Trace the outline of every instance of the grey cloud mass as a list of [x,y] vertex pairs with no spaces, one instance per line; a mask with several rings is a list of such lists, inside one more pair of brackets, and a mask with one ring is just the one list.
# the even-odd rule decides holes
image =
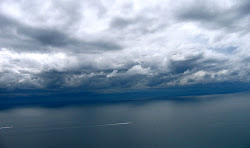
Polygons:
[[232,1],[230,5],[226,3],[230,3],[230,1],[226,1],[225,3],[220,6],[219,4],[218,6],[216,1],[195,1],[189,5],[188,5],[183,9],[177,13],[177,18],[184,21],[194,21],[200,23],[200,25],[206,26],[207,28],[214,29],[223,29],[229,32],[236,32],[234,31],[243,32],[249,32],[249,27],[248,27],[250,16],[249,18],[250,10],[250,2],[247,0],[241,0],[239,1]]
[[160,1],[152,1],[148,0],[130,1],[99,0],[89,1],[75,1],[61,0],[57,1],[41,0],[32,1],[2,0],[0,4],[0,89],[26,89],[31,88],[46,89],[57,88],[106,89],[139,88],[163,87],[196,84],[204,84],[224,82],[249,82],[250,66],[249,62],[250,56],[250,24],[250,2],[246,0],[224,0],[220,1],[208,0],[204,1],[194,0]]
[[[26,25],[20,23],[15,20],[8,18],[5,16],[0,16],[0,20],[1,32],[3,32],[2,41],[2,46],[10,48],[17,48],[20,50],[33,50],[31,51],[37,50],[35,51],[43,50],[47,48],[48,49],[51,47],[64,48],[65,50],[69,49],[70,50],[74,50],[78,51],[83,50],[87,52],[94,52],[108,50],[117,50],[121,48],[118,44],[106,41],[105,40],[87,41],[82,40],[71,37],[65,33],[56,29],[57,28],[52,28],[34,27]],[[13,39],[17,40],[15,41],[17,42],[13,42]]]

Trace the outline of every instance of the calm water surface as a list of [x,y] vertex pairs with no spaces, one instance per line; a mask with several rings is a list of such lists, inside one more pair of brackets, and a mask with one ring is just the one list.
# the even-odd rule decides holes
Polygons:
[[80,148],[86,147],[91,148],[100,148],[105,147],[109,148],[128,147],[136,148],[140,147],[173,148],[202,148],[250,148],[250,93],[241,93],[239,94],[190,97],[144,101],[133,101],[121,103],[80,104],[61,107],[43,107],[33,106],[4,109],[0,110],[0,144],[0,148]]

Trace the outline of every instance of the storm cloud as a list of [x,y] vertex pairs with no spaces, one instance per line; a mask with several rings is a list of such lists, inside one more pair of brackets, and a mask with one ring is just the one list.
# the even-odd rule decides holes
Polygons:
[[188,0],[166,1],[115,1],[111,0],[77,1],[58,0],[60,1],[39,0],[33,1],[1,0],[0,5],[0,89],[26,89],[33,88],[42,89],[59,88],[104,89],[140,88],[154,88],[195,84],[205,84],[223,82],[249,82],[250,66],[249,62],[250,56],[250,24],[250,3],[246,0],[237,1],[231,0],[214,1]]

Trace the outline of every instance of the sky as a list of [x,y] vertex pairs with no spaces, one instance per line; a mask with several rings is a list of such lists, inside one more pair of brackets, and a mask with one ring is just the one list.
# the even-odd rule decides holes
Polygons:
[[250,83],[250,0],[244,0],[162,0],[90,0],[75,1],[71,0],[59,0],[55,1],[47,0],[0,0],[0,90],[33,89],[45,90],[52,89],[79,89],[94,90],[117,89],[135,89],[154,88],[179,87],[201,84],[232,82],[239,82]]

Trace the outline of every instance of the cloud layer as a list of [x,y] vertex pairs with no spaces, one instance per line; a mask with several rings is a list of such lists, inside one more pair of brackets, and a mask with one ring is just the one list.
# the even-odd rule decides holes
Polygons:
[[43,89],[54,88],[112,89],[117,88],[137,88],[160,87],[205,83],[230,82],[242,81],[243,82],[250,82],[250,67],[250,27],[250,3],[246,0],[237,1],[233,0],[212,1],[190,0],[164,1],[116,1],[112,0],[76,1],[61,0],[57,1],[41,0],[32,1],[2,0],[0,4],[0,89],[35,88]]

